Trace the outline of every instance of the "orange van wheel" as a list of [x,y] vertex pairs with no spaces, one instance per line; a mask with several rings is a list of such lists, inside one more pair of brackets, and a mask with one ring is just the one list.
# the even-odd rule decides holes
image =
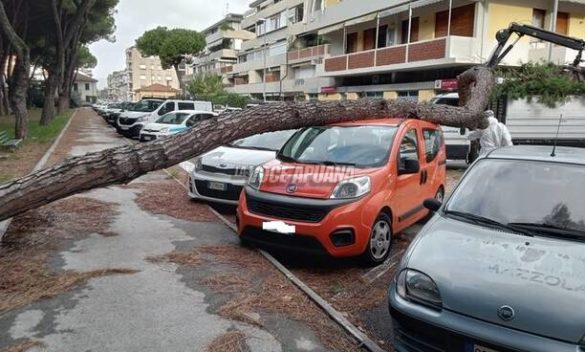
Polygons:
[[380,213],[374,222],[370,234],[370,238],[363,256],[366,265],[371,266],[379,265],[385,261],[390,253],[392,241],[392,221],[389,215],[385,213]]

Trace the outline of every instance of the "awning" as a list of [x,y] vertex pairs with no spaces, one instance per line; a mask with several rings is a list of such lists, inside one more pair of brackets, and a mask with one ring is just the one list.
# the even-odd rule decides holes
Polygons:
[[[408,1],[401,5],[379,12],[381,18],[389,16],[408,11],[409,7]],[[412,1],[410,5],[412,9],[418,8],[426,6],[437,3],[445,0],[416,0]]]
[[343,29],[344,25],[344,23],[339,23],[341,24],[338,24],[323,28],[318,30],[317,34],[320,35],[326,34],[329,33]]
[[348,21],[344,22],[346,27],[354,25],[365,22],[368,22],[376,19],[377,15],[377,13],[372,13],[374,14],[371,14],[352,19]]

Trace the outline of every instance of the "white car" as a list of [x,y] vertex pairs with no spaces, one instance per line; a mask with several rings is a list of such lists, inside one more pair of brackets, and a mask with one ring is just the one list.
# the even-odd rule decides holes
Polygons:
[[192,198],[227,204],[237,205],[240,194],[252,170],[257,166],[275,158],[276,153],[293,134],[295,130],[282,131],[260,134],[238,140],[228,145],[219,147],[194,159],[194,165],[193,170],[189,172],[189,188],[188,195]]
[[191,128],[199,122],[203,120],[218,116],[217,114],[209,111],[189,110],[180,110],[165,114],[153,123],[148,123],[140,130],[139,141],[150,141],[162,137],[167,136],[181,132]]

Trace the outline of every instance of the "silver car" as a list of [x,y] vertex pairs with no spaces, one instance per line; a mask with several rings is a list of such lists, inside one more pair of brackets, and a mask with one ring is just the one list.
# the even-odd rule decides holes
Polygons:
[[437,212],[412,242],[389,289],[389,306],[393,320],[394,344],[397,351],[436,351],[487,352],[500,351],[561,352],[585,352],[585,149],[559,147],[553,154],[550,146],[523,146],[499,149],[473,164],[444,205],[432,200],[425,201],[425,207]]
[[228,145],[219,147],[195,159],[193,169],[190,173],[188,194],[191,198],[211,201],[228,204],[237,205],[241,191],[253,169],[257,166],[275,158],[276,153],[296,130],[280,131],[260,134],[238,140]]

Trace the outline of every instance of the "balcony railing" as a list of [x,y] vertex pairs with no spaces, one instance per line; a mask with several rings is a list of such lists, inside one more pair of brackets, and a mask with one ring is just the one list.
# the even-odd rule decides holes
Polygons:
[[[330,72],[369,68],[383,66],[418,62],[428,60],[433,60],[454,57],[471,57],[470,52],[473,38],[459,37],[455,37],[451,36],[442,38],[401,45],[359,52],[329,58],[325,59],[324,72]],[[448,44],[454,41],[457,43],[450,49]]]
[[316,58],[322,58],[329,55],[330,49],[330,44],[326,44],[322,45],[301,49],[293,50],[288,52],[288,61],[297,61],[308,60]]

